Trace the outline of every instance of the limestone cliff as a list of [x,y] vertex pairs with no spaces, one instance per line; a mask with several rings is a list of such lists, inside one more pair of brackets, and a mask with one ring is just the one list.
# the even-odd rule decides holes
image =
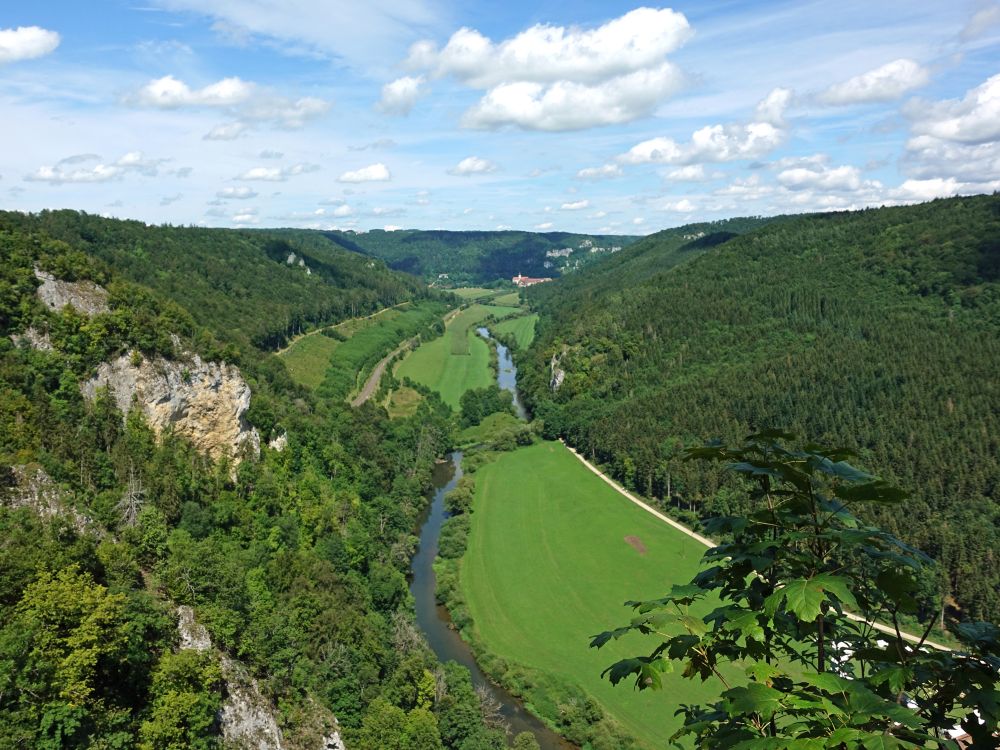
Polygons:
[[94,377],[81,385],[84,396],[94,399],[98,389],[106,387],[120,410],[126,414],[134,403],[141,408],[157,436],[168,427],[188,439],[201,451],[216,459],[228,455],[238,460],[247,448],[255,456],[259,455],[260,439],[257,431],[246,422],[245,416],[250,404],[251,390],[236,367],[222,363],[203,361],[195,354],[182,361],[172,361],[159,357],[148,359],[126,354],[113,361],[101,363]]
[[66,519],[79,533],[90,532],[100,535],[100,531],[93,521],[66,504],[62,488],[38,465],[15,465],[8,468],[0,467],[0,506],[16,508],[26,507],[31,509],[42,518],[49,519],[58,517]]
[[68,305],[85,314],[92,315],[108,312],[108,294],[105,289],[91,281],[82,281],[72,282],[56,279],[51,273],[35,268],[35,276],[43,283],[37,290],[38,297],[51,309],[58,311]]
[[[275,717],[275,709],[262,693],[259,686],[243,664],[219,653],[221,671],[224,679],[226,696],[218,716],[219,725],[226,746],[248,750],[346,750],[336,728],[336,720],[331,717],[333,727],[316,728],[313,732],[297,733],[299,742],[290,742],[284,737]],[[195,620],[193,610],[187,606],[179,606],[178,611],[178,628],[181,649],[204,651],[213,649],[209,632]]]

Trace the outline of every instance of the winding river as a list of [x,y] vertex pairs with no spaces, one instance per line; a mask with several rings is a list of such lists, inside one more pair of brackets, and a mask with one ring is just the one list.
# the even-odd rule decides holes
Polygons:
[[[551,730],[526,710],[517,698],[491,681],[479,668],[469,647],[451,625],[451,618],[446,608],[436,602],[433,563],[437,555],[441,527],[448,514],[444,506],[444,496],[453,489],[462,475],[462,453],[457,451],[448,455],[445,461],[436,465],[432,475],[433,491],[432,502],[421,519],[418,550],[412,561],[410,590],[414,597],[417,624],[440,661],[453,660],[469,669],[474,687],[484,686],[499,702],[502,714],[509,724],[514,735],[525,731],[532,732],[543,750],[572,750],[576,747]],[[515,408],[520,418],[526,418],[527,414],[517,395],[516,384],[516,370],[506,346],[496,342],[499,360],[498,385],[513,393]],[[480,335],[490,338],[487,329],[479,329]]]

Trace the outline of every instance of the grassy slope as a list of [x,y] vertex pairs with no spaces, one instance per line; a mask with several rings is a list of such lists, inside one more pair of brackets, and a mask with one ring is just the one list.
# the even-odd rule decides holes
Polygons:
[[538,314],[532,314],[502,321],[495,326],[496,332],[502,334],[506,333],[513,334],[517,343],[517,347],[523,350],[528,348],[534,339],[535,333],[535,329],[538,318]]
[[319,387],[323,380],[333,352],[341,342],[318,333],[301,338],[281,354],[290,375],[295,382],[314,389]]
[[[318,388],[324,379],[335,349],[342,342],[323,335],[318,330],[299,338],[279,354],[284,360],[290,375],[295,382],[313,389]],[[407,310],[413,309],[414,304],[406,302],[391,308],[387,308],[369,316],[348,319],[332,327],[341,334],[349,338],[356,332],[378,325],[385,325],[401,316]]]
[[[450,321],[445,335],[422,345],[403,360],[396,371],[397,378],[408,377],[439,392],[446,403],[458,410],[461,396],[466,390],[488,386],[494,381],[489,366],[489,345],[475,333],[475,325],[490,315],[501,317],[515,313],[517,308],[477,305],[471,305]],[[456,336],[461,338],[462,349],[467,348],[468,354],[452,353],[459,349],[454,340]]]
[[[719,691],[717,685],[682,679],[678,674],[664,675],[664,691],[638,693],[626,686],[614,688],[599,676],[602,670],[617,659],[649,651],[656,642],[652,639],[624,639],[599,651],[587,647],[589,636],[628,621],[631,611],[622,607],[623,600],[662,596],[673,583],[686,581],[696,571],[704,547],[634,506],[590,472],[559,443],[543,443],[508,454],[479,470],[469,546],[462,565],[461,582],[478,637],[491,652],[508,661],[531,667],[580,687],[596,699],[607,712],[644,743],[661,747],[680,721],[672,715],[678,703],[708,700]],[[648,551],[643,556],[623,540],[628,535],[638,536]],[[544,706],[545,699],[533,694],[528,699],[537,707]]]

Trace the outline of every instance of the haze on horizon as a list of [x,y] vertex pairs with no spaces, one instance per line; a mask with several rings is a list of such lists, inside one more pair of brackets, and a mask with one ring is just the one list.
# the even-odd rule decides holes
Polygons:
[[643,233],[698,220],[896,204],[1000,190],[1000,2],[883,2],[684,2],[668,7],[616,2],[463,4],[441,0],[374,0],[366,5],[329,0],[150,0],[146,2],[44,0],[11,4],[0,16],[0,101],[3,107],[0,194],[5,209],[70,208],[153,223],[357,229],[400,228],[565,230],[589,233]]

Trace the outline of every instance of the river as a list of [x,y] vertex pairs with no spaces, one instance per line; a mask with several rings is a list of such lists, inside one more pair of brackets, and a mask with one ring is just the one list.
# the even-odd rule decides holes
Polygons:
[[[417,625],[441,662],[452,660],[468,668],[475,687],[484,686],[500,704],[502,714],[510,725],[513,735],[526,731],[534,735],[542,750],[574,750],[575,746],[551,730],[526,710],[518,699],[503,688],[496,685],[480,670],[470,649],[451,624],[451,618],[445,607],[437,603],[435,595],[436,582],[432,564],[437,556],[441,527],[448,514],[444,506],[444,496],[453,489],[462,475],[462,453],[457,451],[448,455],[445,461],[435,465],[432,477],[433,491],[432,502],[420,519],[419,547],[412,561],[410,590],[414,597]],[[517,395],[516,384],[516,371],[507,348],[497,342],[498,355],[500,359],[498,382],[500,387],[513,392],[515,408],[520,418],[527,419],[527,414]],[[487,329],[479,329],[480,334],[490,338]]]
[[[517,370],[514,364],[508,347],[495,340],[495,345],[498,358],[498,367],[497,380],[499,388],[511,392],[516,415],[519,419],[528,420],[528,413],[520,399],[517,387]],[[481,327],[476,329],[479,335],[488,340],[493,338],[488,329]]]

